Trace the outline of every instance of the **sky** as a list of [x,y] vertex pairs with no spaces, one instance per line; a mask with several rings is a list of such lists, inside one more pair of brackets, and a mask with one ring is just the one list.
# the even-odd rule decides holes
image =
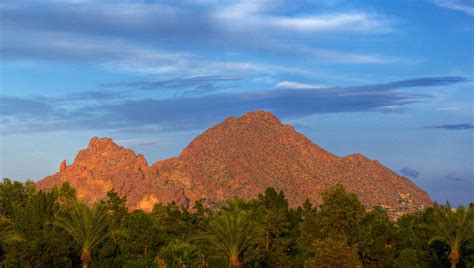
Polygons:
[[474,201],[474,54],[474,0],[469,0],[293,1],[224,1],[202,0],[172,1],[108,1],[76,0],[8,1],[0,2],[0,176],[18,180],[38,180],[57,171],[61,160],[73,161],[78,150],[86,147],[91,136],[112,137],[117,143],[143,154],[149,163],[177,155],[198,134],[229,116],[237,116],[257,109],[270,111],[327,150],[340,156],[358,152],[377,160],[399,174],[408,177],[439,203],[466,204]]

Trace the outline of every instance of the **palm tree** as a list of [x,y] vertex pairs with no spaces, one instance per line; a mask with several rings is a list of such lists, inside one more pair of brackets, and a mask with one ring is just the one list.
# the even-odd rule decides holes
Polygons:
[[22,235],[14,230],[12,221],[6,217],[4,216],[0,216],[0,241],[1,243],[5,243],[17,241],[23,241],[24,239]]
[[6,217],[0,214],[0,267],[7,267],[7,265],[3,258],[6,257],[2,254],[1,245],[2,247],[4,243],[5,244],[24,241],[24,240],[23,236],[19,233],[15,231],[14,226],[12,221]]
[[229,259],[229,268],[239,268],[243,267],[243,254],[248,249],[261,233],[259,225],[255,222],[256,213],[252,209],[245,207],[245,203],[237,199],[233,199],[228,202],[228,207],[222,209],[210,223],[210,235],[207,240],[219,251],[225,254]]
[[433,224],[428,227],[432,233],[432,237],[427,244],[431,244],[435,241],[440,241],[445,243],[450,247],[451,251],[449,255],[449,259],[452,268],[455,268],[457,263],[459,262],[460,254],[460,250],[464,243],[465,243],[469,240],[474,238],[474,207],[467,208],[460,206],[456,209],[452,209],[449,203],[445,206],[434,205],[433,214]]
[[81,248],[81,260],[84,268],[88,268],[91,257],[91,251],[96,246],[107,236],[106,228],[107,228],[105,211],[104,207],[100,205],[96,205],[90,208],[83,203],[77,202],[74,206],[72,212],[64,216],[58,216],[53,224],[62,228],[71,235]]

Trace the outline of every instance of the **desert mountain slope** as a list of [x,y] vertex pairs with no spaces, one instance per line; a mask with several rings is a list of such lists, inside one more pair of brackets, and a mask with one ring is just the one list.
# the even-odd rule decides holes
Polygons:
[[369,207],[380,204],[393,207],[400,205],[401,199],[408,198],[417,205],[429,205],[431,201],[427,194],[406,178],[399,176],[383,166],[379,162],[370,160],[361,155],[356,154],[345,157],[338,157],[320,148],[303,135],[295,131],[292,126],[284,125],[273,115],[267,112],[253,112],[236,119],[232,117],[206,131],[191,142],[178,157],[184,171],[189,177],[185,180],[191,183],[189,187],[195,198],[204,198],[222,200],[234,195],[246,198],[254,197],[270,186],[285,192],[292,206],[300,205],[308,198],[317,203],[321,192],[328,187],[340,183],[350,190],[358,194],[359,198]]
[[69,166],[62,164],[59,172],[42,180],[37,184],[39,188],[46,188],[63,181],[69,181],[77,190],[78,196],[92,203],[104,197],[107,191],[113,188],[121,194],[127,194],[129,207],[149,210],[154,202],[164,202],[175,201],[179,204],[185,205],[203,197],[212,202],[222,201],[232,196],[251,198],[271,186],[279,190],[283,190],[292,206],[299,206],[308,198],[319,204],[321,191],[339,182],[351,191],[355,192],[366,206],[382,205],[388,208],[401,211],[414,209],[431,204],[429,196],[409,180],[396,174],[383,166],[379,162],[370,160],[359,154],[350,155],[346,157],[338,157],[320,148],[303,135],[295,131],[292,126],[282,124],[272,113],[258,111],[245,114],[239,118],[231,117],[204,132],[193,140],[178,157],[163,160],[148,166],[142,155],[136,155],[133,151],[120,147],[107,138],[93,138],[87,149],[80,151],[73,164]]

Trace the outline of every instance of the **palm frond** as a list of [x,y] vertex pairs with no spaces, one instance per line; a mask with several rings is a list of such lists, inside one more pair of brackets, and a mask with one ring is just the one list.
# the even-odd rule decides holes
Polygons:
[[72,236],[77,243],[84,249],[92,249],[104,239],[107,235],[106,229],[107,227],[104,207],[100,205],[96,205],[90,208],[86,204],[78,202],[75,205],[73,210],[69,213],[63,216],[58,216],[53,224],[63,229]]
[[255,221],[256,212],[246,207],[244,203],[239,200],[232,200],[228,202],[228,206],[222,209],[221,211],[210,224],[210,234],[208,237],[208,241],[219,251],[225,254],[230,258],[236,256],[240,256],[252,243],[260,234],[258,225]]
[[459,250],[461,246],[469,240],[474,239],[474,208],[467,208],[460,206],[454,210],[448,202],[445,206],[435,205],[433,209],[432,219],[433,223],[427,226],[431,233],[431,238],[428,243],[431,244],[435,241],[439,241],[444,242],[449,245],[452,250]]

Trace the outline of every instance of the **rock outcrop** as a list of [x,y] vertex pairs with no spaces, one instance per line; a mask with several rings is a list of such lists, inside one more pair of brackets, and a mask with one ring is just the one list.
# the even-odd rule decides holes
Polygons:
[[37,183],[37,187],[41,189],[48,188],[54,185],[67,181],[76,189],[77,197],[89,203],[94,203],[104,198],[111,189],[114,189],[118,194],[127,196],[127,205],[132,209],[142,209],[150,212],[155,202],[164,202],[175,201],[185,206],[187,202],[183,188],[171,181],[163,180],[156,176],[149,167],[143,155],[137,154],[130,149],[126,149],[116,144],[109,138],[101,138],[93,137],[86,149],[79,151],[73,163],[67,167],[63,161],[60,167],[60,171],[53,175],[45,178]]
[[[381,204],[389,210],[403,209],[407,212],[432,204],[429,196],[409,180],[394,173],[376,161],[370,160],[360,154],[338,157],[324,150],[299,133],[291,126],[282,124],[272,113],[259,111],[246,114],[239,118],[231,117],[195,138],[182,152],[180,156],[156,162],[149,167],[143,156],[118,146],[109,138],[93,138],[87,149],[81,150],[72,164],[68,166],[62,162],[59,172],[37,183],[38,188],[48,188],[63,181],[69,181],[77,190],[78,197],[90,202],[96,202],[105,196],[112,187],[120,194],[127,195],[127,203],[131,209],[141,208],[149,211],[156,202],[167,202],[174,201],[184,206],[191,205],[198,199],[203,198],[213,203],[222,201],[232,196],[237,196],[247,199],[253,198],[270,186],[285,192],[291,206],[299,206],[308,198],[316,204],[320,202],[321,192],[338,183],[342,184],[350,191],[355,192],[368,208]],[[401,202],[401,197],[410,196],[410,210],[406,210],[406,202]]]

